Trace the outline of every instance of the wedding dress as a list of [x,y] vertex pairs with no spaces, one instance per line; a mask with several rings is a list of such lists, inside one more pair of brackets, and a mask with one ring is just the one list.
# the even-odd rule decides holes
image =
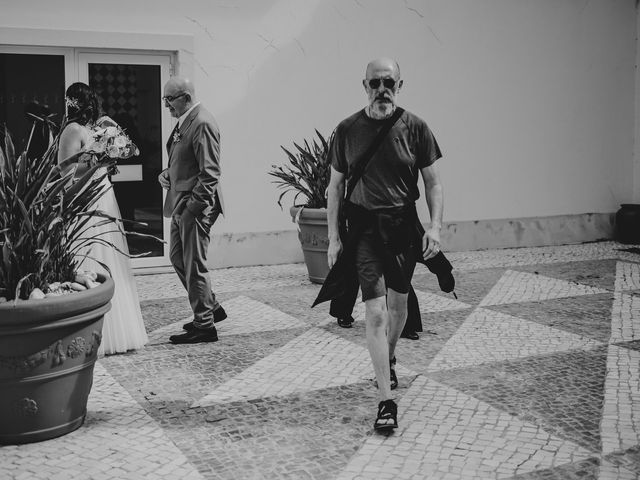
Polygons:
[[[133,276],[130,259],[109,246],[96,243],[90,246],[90,256],[108,266],[115,284],[115,291],[111,303],[111,310],[105,315],[103,327],[102,342],[98,351],[98,355],[120,353],[141,348],[147,343],[148,339],[141,312],[135,280]],[[115,225],[111,223],[100,226],[93,226],[86,234],[94,236],[99,234],[101,238],[114,245],[121,251],[129,253],[125,236],[118,232]],[[95,208],[115,218],[121,218],[120,211],[110,182],[106,176],[103,182],[103,188],[108,187],[107,191],[98,201]],[[79,267],[80,270],[91,270],[102,273],[107,273],[102,267],[90,258],[86,258]],[[104,174],[104,169],[100,168],[96,175]]]

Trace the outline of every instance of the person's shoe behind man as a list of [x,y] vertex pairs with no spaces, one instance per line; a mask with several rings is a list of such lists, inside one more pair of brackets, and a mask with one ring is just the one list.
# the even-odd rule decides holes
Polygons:
[[412,340],[419,340],[419,338],[420,338],[418,333],[414,331],[405,331],[403,330],[400,336],[400,338],[404,338]]
[[[226,312],[222,306],[213,311],[214,323],[219,323],[227,318]],[[193,320],[184,324],[183,327],[184,330],[189,331],[196,329]]]
[[354,318],[350,315],[346,316],[340,317],[337,318],[337,323],[340,327],[345,328],[352,328],[354,322]]

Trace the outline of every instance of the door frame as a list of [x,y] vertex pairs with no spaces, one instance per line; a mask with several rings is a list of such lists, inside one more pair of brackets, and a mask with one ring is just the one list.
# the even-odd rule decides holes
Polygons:
[[[34,55],[59,55],[64,56],[65,88],[77,81],[88,82],[88,64],[90,60],[96,63],[111,63],[156,65],[160,66],[160,78],[161,86],[165,84],[173,73],[177,61],[178,51],[132,50],[117,48],[94,48],[63,46],[47,46],[0,44],[0,53]],[[163,267],[170,265],[168,244],[170,225],[169,219],[163,218],[163,235],[166,242],[163,246],[163,256],[131,258],[133,269],[141,269]],[[161,144],[169,135],[172,127],[170,113],[163,107],[161,113]],[[161,147],[162,157],[162,169],[166,168],[168,164],[168,156],[163,143]],[[167,194],[163,189],[162,202]]]
[[74,62],[74,49],[65,47],[32,46],[24,46],[4,45],[0,44],[0,53],[12,54],[39,55],[60,55],[64,56],[65,74],[65,86],[71,85],[70,83],[66,83],[68,78],[77,78],[76,69]]
[[[88,63],[146,65],[158,65],[160,69],[160,89],[169,80],[171,73],[172,55],[168,53],[156,53],[91,49],[75,49],[74,56],[74,64],[77,73],[76,78],[80,81],[88,84]],[[162,256],[131,258],[132,268],[141,268],[165,266],[170,264],[169,255],[169,246],[170,220],[162,216],[162,222],[164,243]],[[161,142],[169,137],[171,129],[171,117],[169,112],[164,106],[161,110]],[[162,143],[161,147],[162,157],[162,170],[168,167],[168,155]],[[166,192],[163,188],[162,193],[162,202],[164,203]]]

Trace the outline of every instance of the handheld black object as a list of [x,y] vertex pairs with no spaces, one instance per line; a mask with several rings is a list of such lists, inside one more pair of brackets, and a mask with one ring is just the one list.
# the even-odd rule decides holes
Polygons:
[[437,255],[425,261],[424,262],[425,266],[434,274],[437,276],[438,282],[441,290],[446,293],[452,292],[455,288],[455,279],[452,273],[453,268],[451,264],[444,254],[440,251]]

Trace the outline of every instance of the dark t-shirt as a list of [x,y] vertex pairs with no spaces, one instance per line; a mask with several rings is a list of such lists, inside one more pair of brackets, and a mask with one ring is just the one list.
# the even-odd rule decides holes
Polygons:
[[[371,210],[377,210],[386,208],[403,206],[414,202],[420,197],[417,183],[419,170],[432,164],[442,156],[441,152],[432,132],[424,121],[410,112],[405,111],[386,136],[377,151],[370,160],[362,177],[356,185],[349,201]],[[353,167],[366,151],[385,121],[369,118],[364,110],[360,110],[343,121],[337,126],[329,152],[332,167],[339,172],[346,174],[347,178],[352,174]]]

